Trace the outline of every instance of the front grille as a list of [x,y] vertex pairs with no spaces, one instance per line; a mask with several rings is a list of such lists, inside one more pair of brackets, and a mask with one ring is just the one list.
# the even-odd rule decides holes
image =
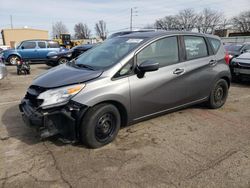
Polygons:
[[46,89],[38,86],[30,86],[28,89],[28,90],[25,96],[25,99],[28,99],[30,103],[31,103],[33,107],[38,107],[42,104],[43,100],[39,99],[36,98],[39,96],[40,92],[41,93],[45,91],[46,91]]
[[250,68],[250,64],[248,63],[244,63],[238,62],[238,65],[242,67]]

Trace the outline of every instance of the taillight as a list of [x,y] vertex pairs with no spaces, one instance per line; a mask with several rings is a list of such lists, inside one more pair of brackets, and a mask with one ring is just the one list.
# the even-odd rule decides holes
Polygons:
[[230,60],[231,59],[229,54],[226,52],[225,55],[224,60],[225,58],[226,64],[230,65],[229,64]]

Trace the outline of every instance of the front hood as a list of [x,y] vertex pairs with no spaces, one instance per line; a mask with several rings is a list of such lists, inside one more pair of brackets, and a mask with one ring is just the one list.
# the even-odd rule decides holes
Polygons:
[[237,57],[236,59],[246,59],[250,60],[250,52],[245,52],[247,53],[244,53]]
[[2,51],[2,53],[9,53],[16,52],[16,49],[12,48],[14,49],[7,49]]
[[68,85],[80,83],[88,81],[98,77],[101,76],[101,75],[103,71],[101,70],[97,70],[95,71],[82,68],[76,68],[65,64],[55,67],[40,75],[36,78],[33,80],[32,85],[35,85],[40,87],[49,88],[54,88]]
[[236,56],[240,54],[240,52],[236,51],[228,51],[228,54],[235,56],[236,54]]

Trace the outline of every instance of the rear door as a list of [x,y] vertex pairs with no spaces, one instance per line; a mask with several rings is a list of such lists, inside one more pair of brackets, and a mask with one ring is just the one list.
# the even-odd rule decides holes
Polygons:
[[159,63],[160,67],[159,70],[152,72],[146,72],[144,77],[139,79],[137,75],[133,75],[129,77],[130,86],[131,102],[131,110],[132,118],[136,120],[155,114],[162,112],[168,109],[176,107],[184,104],[188,102],[186,96],[187,82],[185,78],[185,65],[181,62],[180,62],[178,42],[178,36],[172,36],[170,37],[162,38],[150,44],[146,47],[137,53],[135,57],[136,64],[139,65],[143,62],[147,60],[151,60]]
[[217,73],[217,71],[213,68],[217,65],[217,60],[213,54],[206,38],[201,36],[197,36],[187,35],[188,36],[183,36],[184,50],[186,54],[185,57],[186,76],[187,89],[186,93],[188,100],[192,101],[201,100],[205,98],[209,95],[213,81]]
[[18,51],[21,55],[23,59],[37,59],[38,57],[37,45],[36,41],[27,41],[23,42],[18,50]]
[[48,53],[47,42],[45,41],[37,41],[38,49],[38,55],[39,57],[38,58],[42,60],[46,59]]

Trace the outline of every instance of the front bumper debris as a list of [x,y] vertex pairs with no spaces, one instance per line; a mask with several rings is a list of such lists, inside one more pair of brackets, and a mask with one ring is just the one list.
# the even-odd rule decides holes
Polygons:
[[36,129],[42,139],[57,135],[64,140],[71,143],[79,141],[79,130],[80,122],[81,118],[86,111],[88,107],[75,102],[70,102],[66,105],[60,107],[56,107],[44,110],[33,106],[28,99],[23,99],[19,107],[20,111],[22,112],[22,116],[24,121],[27,125]]

